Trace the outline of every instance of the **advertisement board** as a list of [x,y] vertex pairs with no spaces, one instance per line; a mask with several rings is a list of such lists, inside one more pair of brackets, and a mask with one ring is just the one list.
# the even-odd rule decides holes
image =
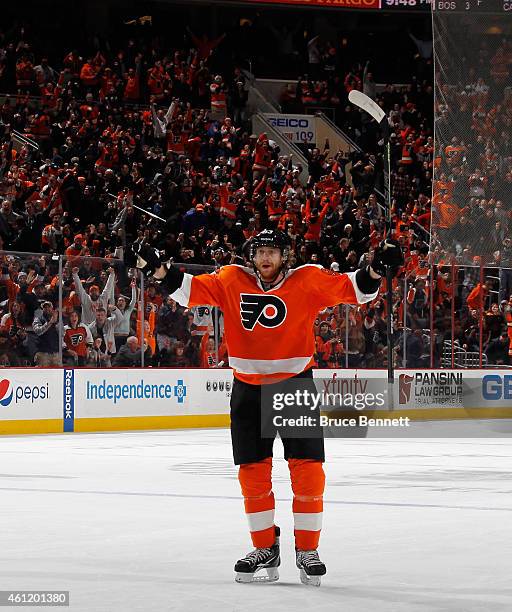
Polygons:
[[62,417],[62,369],[47,369],[42,377],[40,369],[18,368],[3,369],[0,375],[0,421],[13,420],[25,420],[50,419]]
[[140,416],[224,414],[229,413],[229,399],[231,392],[233,378],[231,369],[192,370],[158,369],[113,369],[99,370],[85,369],[75,370],[74,383],[74,419],[127,416]]
[[469,416],[474,416],[476,411],[494,413],[506,416],[508,411],[512,414],[512,374],[510,370],[468,369],[464,370],[400,370],[395,373],[395,407],[399,409],[420,409],[429,410],[437,408],[458,409]]
[[[162,429],[182,427],[227,427],[229,423],[229,405],[234,381],[231,369],[45,369],[43,375],[40,369],[9,368],[3,370],[0,380],[0,434],[10,434],[141,429]],[[386,416],[392,408],[394,416],[402,415],[421,420],[512,418],[512,372],[508,370],[397,370],[395,374],[394,401],[388,401],[387,371],[381,370],[316,369],[313,374],[323,393],[357,398],[356,410]],[[380,401],[371,408],[367,401],[371,397]]]
[[[393,412],[420,419],[483,418],[512,418],[512,372],[508,370],[395,370],[392,408]],[[319,370],[314,370],[314,378],[323,378],[329,392],[352,391],[363,393],[373,391],[380,386],[386,398],[388,393],[387,384],[387,372],[383,370]],[[376,411],[385,412],[390,409],[390,401]]]
[[425,371],[401,370],[395,373],[395,407],[400,408],[410,408],[414,409],[443,407],[450,408],[462,407],[464,403],[463,398],[463,381],[464,371],[446,370],[429,370]]
[[16,368],[9,368],[1,370],[0,377],[0,434],[61,432],[63,421],[63,404],[62,400],[63,390],[62,382],[64,373],[59,369],[46,369],[43,376],[40,369]]
[[465,395],[467,396],[466,404],[469,408],[481,406],[495,408],[504,408],[508,409],[512,412],[512,370],[499,371],[489,370],[481,370],[476,372],[466,373],[467,382]]
[[277,130],[288,140],[296,144],[302,144],[306,143],[311,145],[315,145],[317,140],[316,133],[316,117],[309,115],[287,114],[280,114],[264,113],[265,117],[272,126]]

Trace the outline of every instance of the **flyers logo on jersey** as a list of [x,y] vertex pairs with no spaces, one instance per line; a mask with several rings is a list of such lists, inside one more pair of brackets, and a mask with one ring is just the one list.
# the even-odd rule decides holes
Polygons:
[[85,337],[83,333],[75,333],[77,334],[72,334],[70,337],[71,345],[73,346],[77,346],[85,340]]
[[257,323],[267,328],[273,328],[277,327],[283,323],[286,317],[287,311],[284,301],[274,295],[250,294],[240,294],[240,311],[242,324],[245,329],[252,331]]

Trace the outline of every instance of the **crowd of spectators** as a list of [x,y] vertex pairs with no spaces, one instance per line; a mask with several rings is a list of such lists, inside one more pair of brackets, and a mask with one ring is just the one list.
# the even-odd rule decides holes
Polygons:
[[[512,227],[512,142],[510,136],[512,121],[512,99],[510,87],[512,64],[512,42],[509,36],[482,37],[468,45],[459,25],[452,17],[445,16],[441,25],[450,36],[438,45],[438,58],[442,66],[438,77],[436,103],[436,138],[435,173],[432,222],[433,242],[444,260],[454,259],[460,265],[471,265],[484,268],[474,285],[474,271],[465,282],[471,291],[467,299],[470,320],[463,336],[459,332],[459,343],[475,350],[483,350],[489,363],[508,363],[512,345],[512,242],[510,238]],[[456,57],[450,51],[452,44],[461,50]]]
[[[348,102],[348,94],[353,88],[361,90],[375,100],[386,110],[391,129],[392,194],[398,235],[407,234],[406,243],[423,245],[412,249],[412,256],[426,252],[424,243],[431,243],[432,253],[429,262],[419,261],[425,272],[430,263],[437,264],[433,278],[403,270],[411,288],[404,297],[404,287],[398,293],[396,317],[401,318],[401,303],[407,299],[407,326],[415,331],[406,340],[407,363],[411,365],[439,365],[445,339],[453,343],[454,348],[478,355],[482,353],[489,363],[508,363],[512,350],[511,308],[512,280],[512,241],[509,237],[512,226],[512,157],[510,139],[512,116],[512,98],[509,85],[512,62],[512,45],[509,39],[482,38],[477,45],[468,45],[454,15],[443,33],[450,39],[439,43],[438,61],[443,64],[438,73],[436,110],[436,151],[433,136],[434,117],[432,41],[418,39],[408,32],[416,47],[416,70],[411,83],[403,86],[376,86],[371,63],[355,63],[344,72],[337,69],[343,48],[317,36],[308,41],[308,73],[283,89],[279,103],[285,112],[312,112],[317,109],[329,113],[344,132],[365,151],[376,153],[368,157],[367,174],[354,176],[354,184],[366,197],[376,187],[382,192],[384,187],[372,175],[379,163],[379,133],[374,121]],[[363,165],[355,154],[353,169]],[[481,293],[484,297],[475,304],[474,297]],[[455,48],[462,49],[462,55],[450,52]],[[357,184],[362,177],[367,183]]]
[[[475,255],[480,255],[486,265],[511,268],[510,233],[512,226],[512,142],[510,134],[512,123],[512,97],[509,85],[512,66],[512,41],[505,37],[491,44],[485,39],[467,49],[467,56],[460,58],[442,57],[446,69],[440,84],[441,95],[436,100],[438,121],[436,125],[438,146],[435,191],[437,216],[434,220],[439,242],[463,264]],[[509,272],[502,281],[502,300],[509,296],[511,288]],[[470,67],[465,73],[463,66]]]
[[[244,74],[238,66],[226,64],[223,71],[210,71],[210,60],[221,40],[190,35],[189,47],[148,46],[131,37],[120,49],[83,54],[69,49],[55,65],[33,54],[30,39],[5,40],[0,47],[0,88],[8,93],[0,107],[0,240],[4,313],[0,323],[0,365],[51,365],[61,363],[93,367],[145,365],[227,367],[221,312],[206,306],[184,310],[161,291],[160,285],[139,277],[122,263],[123,252],[137,241],[145,240],[194,273],[231,263],[247,263],[247,241],[265,227],[277,227],[288,234],[292,247],[291,266],[314,263],[345,273],[371,262],[372,251],[385,234],[385,214],[377,193],[383,190],[382,148],[376,128],[354,109],[344,106],[343,127],[362,144],[365,152],[354,152],[348,159],[325,143],[307,150],[309,180],[301,181],[301,168],[264,134],[253,134],[245,111],[247,92]],[[452,337],[450,313],[455,305],[457,316],[456,340],[467,350],[478,350],[482,343],[490,360],[508,360],[508,339],[503,337],[510,312],[510,287],[501,285],[502,303],[492,304],[498,282],[483,280],[470,268],[431,267],[432,260],[443,265],[442,247],[436,244],[433,256],[429,256],[432,179],[435,160],[432,126],[432,85],[421,80],[404,87],[387,86],[375,94],[391,123],[393,228],[406,254],[406,265],[394,286],[395,364],[419,367],[440,362],[443,341]],[[369,306],[354,308],[336,307],[320,313],[315,327],[318,365],[384,367],[387,359],[386,304],[381,297]],[[343,106],[349,90],[372,86],[370,65],[356,65],[329,102]],[[301,79],[294,94],[307,104],[311,80]],[[327,48],[321,69],[326,70],[331,52]]]

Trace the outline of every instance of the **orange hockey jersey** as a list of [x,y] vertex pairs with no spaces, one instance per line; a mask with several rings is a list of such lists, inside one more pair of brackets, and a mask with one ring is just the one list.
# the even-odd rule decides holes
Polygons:
[[269,291],[264,291],[254,271],[250,268],[236,265],[227,265],[212,273],[195,276],[185,273],[181,287],[171,294],[172,299],[187,307],[206,304],[220,307],[224,314],[225,341],[229,357],[229,365],[233,368],[235,377],[250,384],[267,384],[296,375],[314,365],[315,341],[313,326],[317,313],[327,307],[343,303],[351,304],[364,303],[376,298],[378,291],[372,294],[362,294],[356,283],[356,273],[339,274],[315,265],[306,265],[290,270],[282,281]]
[[90,330],[88,326],[81,324],[74,328],[69,325],[64,325],[64,338],[63,336],[64,343],[67,349],[76,352],[78,356],[85,357],[87,356],[87,348],[93,344],[93,338]]

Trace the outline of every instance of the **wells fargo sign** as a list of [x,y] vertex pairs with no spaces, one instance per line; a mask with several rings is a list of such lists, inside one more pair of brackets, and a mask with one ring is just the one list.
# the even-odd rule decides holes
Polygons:
[[250,2],[262,4],[276,4],[299,5],[306,5],[318,7],[335,8],[371,9],[381,9],[381,0],[246,0]]

